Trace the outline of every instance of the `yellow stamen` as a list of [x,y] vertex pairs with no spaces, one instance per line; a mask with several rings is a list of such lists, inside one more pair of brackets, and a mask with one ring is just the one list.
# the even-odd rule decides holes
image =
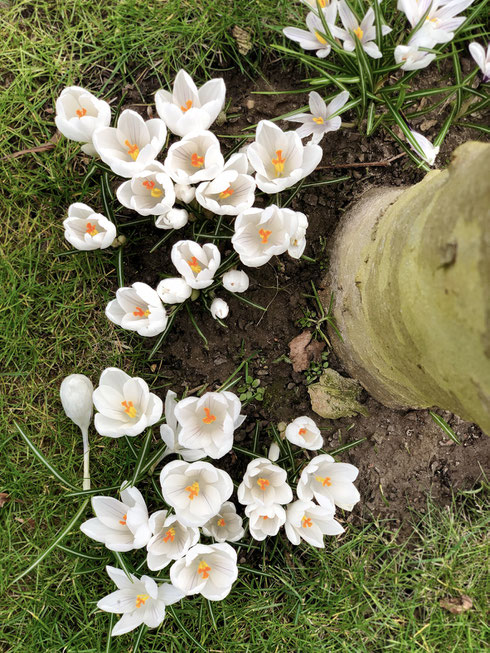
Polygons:
[[270,485],[270,481],[268,479],[260,478],[257,481],[257,483],[262,491],[265,491],[266,487],[267,487]]
[[122,520],[119,520],[119,523],[122,525],[126,525],[127,514],[124,514]]
[[193,272],[197,274],[198,273],[202,270],[201,266],[198,263],[196,257],[192,257],[189,261],[187,261],[188,264],[191,268]]
[[206,579],[210,576],[208,572],[212,570],[211,569],[204,560],[201,560],[199,564],[197,572],[198,574],[202,574],[202,579]]
[[96,226],[90,223],[87,223],[86,228],[86,233],[93,237],[94,236],[98,233],[99,233],[97,229],[96,230]]
[[191,157],[191,165],[198,168],[202,167],[204,164],[204,157],[198,156],[198,154],[197,153],[193,153]]
[[210,409],[208,407],[204,407],[205,417],[201,420],[206,424],[210,424],[216,421],[216,416],[210,413]]
[[128,153],[134,161],[136,160],[139,154],[139,149],[137,145],[136,144],[132,144],[126,139],[124,144],[125,144],[128,149]]
[[225,520],[222,518],[220,518],[217,523],[217,525],[221,527],[225,526]]
[[317,39],[322,45],[326,45],[327,44],[327,40],[317,31],[315,31],[315,35]]
[[362,40],[364,32],[363,31],[360,26],[353,31],[356,36],[359,40]]
[[327,0],[319,0],[319,3],[321,8],[325,8],[327,4]]
[[319,116],[320,117],[314,117],[313,120],[316,123],[320,125],[325,123],[323,118]]
[[149,598],[150,598],[149,595],[145,594],[138,594],[136,598],[136,608],[138,608],[142,607]]
[[80,109],[82,110],[78,109],[77,108],[76,113],[79,119],[87,114],[87,110],[84,108]]
[[185,104],[185,107],[181,105],[181,109],[184,113],[188,111],[192,106],[193,103],[192,100],[187,100]]
[[268,230],[264,230],[262,227],[258,232],[261,237],[261,242],[265,245],[268,241],[269,236],[272,234],[272,231]]
[[225,191],[224,191],[219,194],[219,196],[221,199],[225,199],[232,195],[234,192],[230,185]]
[[159,188],[155,187],[155,182],[153,181],[144,181],[143,184],[149,191],[150,189],[151,196],[155,198],[159,198],[163,193],[163,191]]
[[137,413],[136,409],[134,408],[133,403],[132,401],[124,401],[120,403],[125,407],[125,408],[124,412],[127,413],[130,418],[132,418],[136,417]]
[[147,308],[144,312],[141,307],[137,306],[135,311],[133,311],[133,315],[136,317],[147,317],[151,314],[149,310]]
[[323,484],[322,485],[324,488],[325,486],[325,485],[329,487],[332,485],[330,477],[325,477],[325,478],[318,476],[316,476],[315,479],[317,481]]
[[172,542],[174,541],[175,534],[175,530],[174,528],[170,528],[166,533],[164,538],[163,539],[163,540],[166,544],[169,540]]
[[196,497],[199,495],[200,487],[199,489],[199,484],[196,480],[191,486],[188,486],[184,489],[189,492],[189,498],[191,501]]
[[277,150],[276,152],[277,158],[273,158],[272,160],[275,170],[277,176],[281,176],[284,170],[284,163],[286,162],[286,158],[282,158],[282,150]]
[[309,517],[303,516],[302,521],[302,527],[304,528],[313,526],[312,525],[312,521]]

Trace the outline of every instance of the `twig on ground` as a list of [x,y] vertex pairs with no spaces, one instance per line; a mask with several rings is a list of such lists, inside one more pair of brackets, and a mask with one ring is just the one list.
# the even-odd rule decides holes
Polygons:
[[321,170],[341,168],[376,167],[386,167],[390,166],[392,162],[406,155],[407,153],[403,152],[395,156],[390,159],[381,161],[373,162],[366,162],[362,163],[360,162],[347,164],[333,164],[316,168],[316,170]]

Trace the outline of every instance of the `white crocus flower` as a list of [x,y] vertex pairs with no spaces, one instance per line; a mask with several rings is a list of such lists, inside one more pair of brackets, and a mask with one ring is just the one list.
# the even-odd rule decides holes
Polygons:
[[93,410],[93,386],[91,380],[86,376],[82,374],[71,374],[62,381],[60,388],[60,397],[65,414],[78,426],[82,434],[83,448],[84,452],[83,475],[83,490],[90,490],[89,455],[88,429],[92,418]]
[[231,156],[221,172],[211,181],[201,183],[196,190],[196,200],[202,206],[217,215],[237,215],[244,210],[250,207],[254,204],[256,184],[253,178],[247,174],[248,166],[248,160],[246,155],[242,153],[236,153]]
[[155,227],[163,229],[179,229],[185,226],[188,222],[189,218],[189,214],[187,210],[175,208],[171,208],[166,214],[158,216],[155,222]]
[[[318,58],[326,58],[330,53],[331,47],[324,35],[325,29],[321,19],[315,12],[309,12],[306,19],[306,25],[309,31],[293,27],[287,27],[283,29],[283,34],[288,38],[298,43],[305,50],[315,50]],[[338,3],[335,0],[323,8],[323,14],[331,32],[333,32],[334,25],[336,20]]]
[[164,165],[167,172],[177,184],[191,184],[213,179],[223,168],[224,160],[220,150],[220,144],[215,135],[208,131],[194,131],[189,134],[179,141],[170,146]]
[[327,535],[331,536],[340,534],[345,531],[342,526],[334,519],[334,510],[332,506],[326,507],[317,505],[312,501],[296,501],[287,506],[285,527],[286,535],[293,545],[298,545],[303,540],[314,547],[323,548],[324,544],[323,536]]
[[432,43],[448,43],[454,36],[454,31],[464,22],[465,17],[456,15],[471,5],[474,0],[398,0],[398,9],[405,13],[412,27],[416,26],[428,11],[424,24],[417,32],[416,37],[423,40],[432,41]]
[[[395,48],[394,55],[396,63],[401,64],[402,62],[401,69],[407,71],[411,71],[425,68],[435,59],[436,54],[419,49],[420,45],[416,42],[411,40],[406,46],[399,45]],[[422,47],[432,47],[434,44],[425,43]]]
[[185,526],[179,523],[175,515],[170,515],[166,510],[161,510],[151,515],[149,522],[153,535],[147,545],[147,565],[150,570],[155,571],[160,570],[167,566],[170,562],[180,559],[186,554],[188,550],[198,542],[199,538],[199,530],[191,526]]
[[306,246],[306,233],[308,225],[308,221],[306,217],[303,213],[295,212],[298,220],[298,227],[296,232],[291,236],[287,252],[292,258],[299,259],[302,255]]
[[238,577],[237,556],[236,552],[227,542],[210,545],[198,544],[190,549],[186,556],[174,563],[170,569],[170,578],[173,585],[187,595],[200,594],[209,600],[215,601],[222,600],[230,593],[233,584]]
[[241,504],[258,506],[259,505],[286,504],[291,502],[293,498],[292,490],[287,483],[287,474],[285,470],[274,464],[268,458],[256,458],[248,464],[242,483],[239,485],[237,493],[238,500]]
[[244,535],[243,522],[242,518],[237,514],[235,505],[231,502],[225,502],[221,507],[218,514],[211,518],[202,528],[203,533],[209,537],[213,537],[215,541],[220,542],[228,541],[233,542],[239,541]]
[[243,422],[246,417],[240,414],[241,403],[236,395],[228,391],[208,392],[200,397],[188,397],[179,401],[175,409],[175,416],[181,427],[179,435],[179,443],[183,446],[190,449],[201,449],[211,458],[218,459],[222,457],[232,449],[234,432]]
[[153,162],[163,147],[166,137],[166,125],[161,119],[152,119],[145,122],[139,114],[131,110],[125,110],[119,116],[116,128],[104,127],[97,129],[93,135],[93,144],[102,160],[107,163],[115,174],[129,178],[147,168],[149,164]]
[[346,90],[339,94],[327,105],[317,92],[313,91],[309,95],[309,100],[310,114],[299,113],[287,119],[292,122],[304,123],[296,131],[300,138],[304,138],[312,134],[311,142],[317,144],[320,142],[324,135],[330,131],[334,131],[339,129],[341,125],[341,119],[339,115],[332,118],[330,116],[340,110],[345,104],[349,98],[349,94]]
[[[135,174],[132,178],[119,186],[116,193],[119,201],[125,207],[133,210],[144,216],[153,215],[166,215],[173,206],[175,202],[175,195],[173,183],[169,176],[165,172],[162,164],[154,162],[152,171],[147,169]],[[160,170],[154,168],[158,166]]]
[[110,124],[111,114],[111,109],[108,103],[95,97],[92,93],[78,86],[71,86],[63,90],[56,102],[56,113],[55,122],[59,131],[68,139],[84,143],[81,148],[84,153],[94,156],[96,151],[92,143],[92,137],[95,130],[100,127],[105,127]]
[[118,368],[110,367],[102,372],[98,386],[93,394],[94,405],[99,412],[95,415],[94,424],[98,434],[109,437],[135,436],[141,433],[148,427],[153,425],[161,418],[163,411],[163,404],[161,399],[149,390],[147,383],[139,377],[131,377]]
[[110,246],[116,237],[116,226],[103,215],[95,212],[87,205],[83,203],[74,203],[69,206],[68,213],[68,217],[64,220],[63,225],[65,229],[64,235],[67,241],[75,248],[82,251],[90,251],[98,249],[104,249]]
[[160,425],[160,434],[167,447],[164,453],[164,457],[171,454],[179,454],[186,462],[194,462],[207,456],[204,451],[200,449],[187,449],[181,446],[178,439],[182,427],[179,425],[175,416],[175,409],[177,405],[176,393],[168,389],[165,402],[165,412],[166,424]]
[[294,242],[297,237],[302,235],[301,229],[306,218],[303,214],[287,209],[282,209],[273,204],[264,209],[254,207],[243,212],[238,216],[235,222],[235,233],[232,238],[232,244],[244,265],[251,267],[259,267],[268,262],[273,256],[282,254],[291,248],[294,254]]
[[249,528],[251,536],[258,541],[262,541],[268,536],[276,536],[281,526],[285,525],[286,517],[286,513],[283,507],[279,504],[257,505],[252,504],[246,506],[245,513],[249,520]]
[[105,312],[109,320],[125,329],[136,332],[142,336],[150,337],[160,334],[165,330],[168,320],[165,309],[156,291],[144,282],[136,282],[130,287],[119,288],[116,292],[116,299],[109,302]]
[[188,204],[194,199],[196,191],[194,187],[187,184],[175,184],[174,188],[175,190],[176,198],[181,201]]
[[189,240],[181,240],[174,244],[171,251],[171,259],[173,264],[192,289],[202,289],[211,285],[215,274],[221,262],[221,256],[217,247],[211,243],[207,243],[202,246],[196,242]]
[[284,132],[271,121],[262,120],[258,124],[255,141],[248,146],[247,155],[257,173],[256,180],[258,188],[266,193],[278,193],[291,186],[310,174],[318,165],[322,157],[322,147],[311,143],[304,146],[298,134],[292,131]]
[[419,133],[411,130],[412,135],[423,152],[423,156],[411,143],[409,143],[412,148],[428,165],[433,166],[440,149],[440,147],[435,147],[426,137]]
[[227,290],[234,293],[241,293],[246,291],[249,287],[249,278],[247,274],[243,271],[239,270],[230,270],[223,275],[222,279],[223,287]]
[[[343,25],[345,29],[335,27],[333,31],[334,36],[343,39],[343,49],[350,52],[355,50],[355,38],[359,41],[364,51],[372,58],[381,58],[382,54],[375,42],[376,36],[376,29],[374,25],[375,18],[374,11],[371,6],[360,23],[355,15],[343,0],[339,1],[339,14]],[[382,24],[382,35],[384,36],[392,31],[390,27]]]
[[229,474],[215,467],[209,463],[200,461],[192,463],[181,461],[173,461],[164,466],[160,475],[160,480],[163,497],[166,503],[174,508],[178,519],[182,524],[199,527],[203,525],[212,517],[218,513],[222,504],[229,499],[233,491],[233,483]]
[[312,419],[306,416],[302,416],[297,418],[286,427],[285,436],[289,442],[305,449],[312,450],[320,449],[323,445],[323,439],[320,430]]
[[79,528],[83,533],[95,541],[103,543],[109,550],[121,552],[125,552],[144,547],[149,541],[152,535],[147,508],[143,497],[137,488],[131,486],[124,488],[128,484],[126,480],[121,487],[121,501],[111,497],[101,496],[94,496],[91,501],[93,510],[96,516],[83,523]]
[[164,303],[169,304],[177,304],[185,301],[192,295],[192,289],[182,277],[177,277],[173,278],[167,278],[160,281],[156,289],[157,294]]
[[212,302],[210,308],[211,315],[215,319],[224,319],[228,316],[229,312],[229,307],[228,303],[224,300],[220,298],[215,298]]
[[490,78],[490,44],[487,45],[487,50],[485,51],[484,47],[480,44],[476,42],[469,43],[469,51],[472,57],[479,67],[483,75],[483,83],[489,82]]
[[166,606],[176,603],[184,597],[183,593],[172,585],[167,583],[157,585],[155,581],[144,574],[140,580],[132,574],[128,575],[122,570],[107,565],[106,571],[117,587],[116,591],[99,600],[96,606],[102,611],[123,615],[113,628],[111,634],[113,636],[123,635],[135,629],[144,624],[149,628],[156,628],[164,621]]
[[312,459],[302,472],[297,488],[297,493],[300,500],[307,501],[315,498],[321,506],[328,508],[336,505],[345,510],[352,510],[354,506],[360,499],[359,492],[352,482],[357,478],[358,470],[355,466],[347,463],[336,463],[330,455],[324,454]]
[[226,90],[224,80],[219,78],[208,81],[198,90],[191,77],[184,70],[180,70],[177,74],[174,82],[173,93],[163,90],[158,90],[155,95],[155,103],[158,114],[172,132],[179,136],[184,136],[193,131],[200,130],[207,130],[216,119],[224,105]]

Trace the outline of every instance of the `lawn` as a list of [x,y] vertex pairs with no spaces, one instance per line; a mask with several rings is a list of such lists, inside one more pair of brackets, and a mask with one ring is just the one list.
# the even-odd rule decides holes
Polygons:
[[[438,508],[429,500],[422,514],[407,513],[412,535],[400,537],[387,519],[349,526],[342,537],[328,540],[325,551],[291,546],[286,540],[239,552],[240,577],[228,599],[215,605],[198,596],[170,608],[164,624],[156,631],[133,633],[110,641],[110,616],[96,609],[97,600],[109,590],[104,565],[117,563],[111,553],[80,536],[77,523],[62,544],[69,549],[55,548],[32,572],[12,584],[53,542],[82,506],[83,498],[72,497],[30,451],[12,424],[16,419],[44,455],[70,483],[81,487],[81,440],[60,409],[59,386],[64,376],[76,371],[96,379],[104,367],[115,366],[154,382],[141,340],[130,339],[105,318],[104,307],[112,295],[117,253],[112,250],[68,255],[62,224],[69,203],[81,201],[101,207],[100,188],[85,177],[88,163],[75,144],[63,138],[50,147],[55,132],[53,104],[63,87],[74,84],[85,86],[112,102],[113,109],[124,105],[126,93],[142,84],[156,88],[167,87],[181,66],[203,80],[225,65],[258,80],[263,62],[279,57],[269,44],[283,41],[276,28],[295,20],[302,8],[286,0],[236,3],[226,0],[136,2],[111,0],[104,3],[36,0],[1,3],[0,19],[2,75],[0,104],[3,144],[0,163],[4,192],[0,197],[3,226],[0,242],[1,444],[3,471],[0,491],[9,495],[0,510],[2,562],[0,585],[0,650],[22,653],[48,652],[151,651],[301,652],[336,651],[485,651],[488,644],[485,631],[486,521],[483,488],[458,496],[448,508]],[[120,475],[131,475],[136,457],[125,441],[103,441],[95,436],[92,442],[92,487],[111,485],[106,472],[117,463]],[[469,594],[474,606],[458,616],[440,608],[440,598]],[[248,56],[241,55],[231,29],[236,25],[249,32],[254,47]],[[153,383],[152,390],[165,391]]]

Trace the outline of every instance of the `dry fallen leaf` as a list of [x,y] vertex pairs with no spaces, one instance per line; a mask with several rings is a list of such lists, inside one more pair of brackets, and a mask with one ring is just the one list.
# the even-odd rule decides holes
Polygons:
[[236,41],[238,46],[239,53],[243,55],[248,54],[252,47],[252,43],[251,38],[249,31],[243,29],[238,26],[233,26],[232,34]]
[[471,609],[473,605],[471,598],[464,594],[459,597],[452,597],[440,600],[439,603],[442,608],[454,614],[461,614]]
[[294,372],[301,372],[308,369],[310,361],[310,355],[307,349],[312,337],[311,332],[306,330],[299,335],[292,339],[289,344],[290,353],[289,357],[292,363]]
[[34,519],[30,518],[26,520],[20,517],[15,517],[15,521],[16,521],[23,525],[29,530],[34,530],[36,523]]
[[10,495],[4,492],[0,492],[0,508],[2,508],[10,499]]

